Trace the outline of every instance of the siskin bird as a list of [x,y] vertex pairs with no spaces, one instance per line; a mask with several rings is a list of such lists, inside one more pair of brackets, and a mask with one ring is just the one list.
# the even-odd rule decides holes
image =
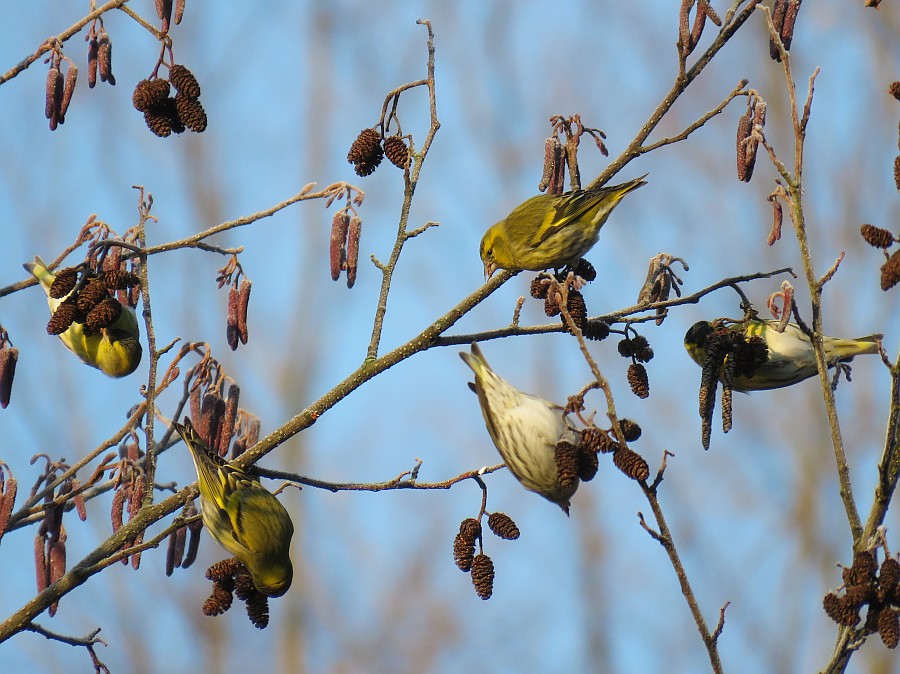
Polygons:
[[[130,306],[121,305],[121,313],[112,325],[92,334],[86,334],[83,323],[74,322],[59,337],[63,344],[86,364],[101,371],[108,376],[116,378],[123,377],[135,371],[141,361],[142,349],[139,340],[139,329],[135,312]],[[48,296],[48,304],[52,314],[66,298],[55,299],[50,297],[50,288],[56,277],[47,267],[40,257],[35,257],[34,262],[23,264],[24,268],[36,278]]]
[[521,392],[496,374],[490,367],[477,344],[473,342],[470,353],[461,352],[460,356],[475,374],[475,388],[489,434],[509,470],[524,487],[559,505],[565,513],[569,512],[569,500],[576,491],[578,484],[577,478],[569,488],[563,488],[559,483],[555,453],[557,444],[561,439],[577,445],[579,435],[563,414],[562,407],[540,397]]
[[[768,359],[758,365],[750,376],[735,376],[732,382],[732,389],[739,391],[765,390],[784,387],[792,385],[816,375],[817,369],[813,345],[809,338],[796,323],[788,323],[783,333],[776,330],[779,321],[752,319],[745,324],[740,322],[724,328],[722,318],[712,323],[705,321],[696,322],[687,332],[684,339],[685,348],[692,359],[702,367],[708,353],[707,349],[718,328],[725,334],[743,330],[747,339],[756,336],[763,338],[768,354]],[[824,351],[829,367],[851,360],[856,355],[879,353],[879,343],[883,336],[878,334],[868,336],[854,339],[845,339],[823,336]]]
[[292,583],[292,568],[289,551],[294,528],[290,516],[279,500],[256,479],[212,452],[198,434],[186,416],[183,424],[172,423],[190,450],[198,475],[202,520],[212,537],[248,569],[255,587],[262,593],[271,597],[279,597],[286,593]]
[[518,206],[505,218],[490,227],[481,239],[480,254],[484,266],[485,280],[489,279],[497,269],[541,271],[552,268],[557,269],[567,265],[573,266],[596,244],[600,230],[612,211],[626,194],[646,184],[645,175],[620,185],[573,191],[561,194],[542,194],[531,198]]

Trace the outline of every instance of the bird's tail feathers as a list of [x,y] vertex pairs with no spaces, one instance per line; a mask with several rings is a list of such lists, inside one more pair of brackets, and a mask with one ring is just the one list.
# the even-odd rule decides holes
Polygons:
[[39,281],[44,288],[49,288],[55,278],[53,273],[48,268],[42,259],[38,256],[36,256],[33,262],[24,263],[23,267]]

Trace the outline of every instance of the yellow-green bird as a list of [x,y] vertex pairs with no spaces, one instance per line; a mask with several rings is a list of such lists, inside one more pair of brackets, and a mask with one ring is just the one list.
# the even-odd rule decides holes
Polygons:
[[[134,310],[126,305],[121,305],[121,313],[112,325],[92,334],[85,334],[84,325],[75,321],[63,333],[58,335],[63,344],[86,364],[99,370],[110,377],[119,378],[133,373],[140,363],[142,355],[142,350],[139,340],[139,328]],[[50,297],[50,288],[56,277],[47,267],[40,257],[35,257],[34,262],[23,264],[24,268],[36,278],[47,294],[51,315],[66,298],[55,299]]]
[[279,597],[286,593],[292,582],[292,567],[289,551],[294,528],[290,516],[279,500],[256,479],[212,452],[198,434],[186,416],[183,424],[173,423],[190,451],[197,471],[203,523],[213,538],[248,569],[255,587],[262,593],[271,597]]
[[547,400],[518,390],[496,374],[490,367],[477,344],[473,342],[470,353],[460,352],[460,357],[475,373],[475,388],[489,434],[509,470],[526,489],[537,493],[560,506],[567,515],[571,498],[579,486],[577,478],[569,487],[560,486],[555,453],[557,444],[561,439],[576,445],[579,441],[577,431],[564,414],[564,408]]
[[[688,330],[684,339],[685,348],[692,359],[702,367],[707,356],[707,349],[711,338],[715,336],[717,330],[744,331],[747,339],[758,335],[764,340],[768,353],[768,359],[757,367],[751,376],[736,376],[732,383],[732,389],[739,391],[749,391],[773,389],[792,385],[816,375],[817,369],[813,345],[809,338],[796,323],[788,323],[784,331],[779,333],[776,327],[780,321],[752,319],[745,323],[738,322],[724,327],[726,322],[719,318],[716,322],[698,321]],[[823,336],[824,351],[829,367],[848,361],[857,355],[877,354],[883,335],[875,334],[853,339],[846,339]]]
[[538,271],[561,268],[566,265],[574,266],[597,242],[600,230],[613,210],[625,195],[645,184],[645,175],[620,185],[573,191],[561,194],[542,194],[531,198],[518,206],[505,218],[490,227],[481,239],[480,250],[486,281],[497,269]]

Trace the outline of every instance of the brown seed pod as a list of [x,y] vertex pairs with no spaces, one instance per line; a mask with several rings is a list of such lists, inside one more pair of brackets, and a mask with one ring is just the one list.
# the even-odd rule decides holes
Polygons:
[[120,269],[112,269],[104,271],[101,277],[109,289],[124,290],[135,287],[140,286],[140,278],[135,273]]
[[96,84],[98,67],[98,63],[99,43],[96,36],[92,36],[88,42],[88,55],[87,59],[88,63],[88,82],[89,88],[94,88]]
[[76,294],[75,301],[78,310],[86,314],[105,298],[108,297],[108,289],[106,285],[100,278],[92,277],[85,284]]
[[122,291],[118,294],[125,296],[119,299],[124,306],[126,304],[132,308],[136,307],[141,296],[140,277],[141,265],[140,261],[134,259],[130,261],[130,274],[139,281],[134,284],[127,291]]
[[625,418],[619,420],[620,425],[624,438],[628,442],[632,442],[637,440],[641,437],[642,431],[641,427],[633,420]]
[[78,309],[74,301],[67,300],[59,305],[49,320],[46,327],[47,333],[51,335],[59,335],[66,331],[72,323],[80,319],[83,320],[84,316]]
[[544,299],[547,297],[549,285],[546,279],[539,276],[532,279],[530,286],[530,296],[536,299]]
[[553,317],[558,316],[561,312],[560,306],[558,301],[560,300],[558,293],[548,293],[545,299],[545,307],[544,305],[545,314],[549,317]]
[[773,194],[768,197],[768,201],[773,205],[773,221],[767,241],[767,245],[772,246],[778,240],[780,240],[781,236],[783,221],[783,209],[781,203],[775,194]]
[[474,587],[477,594],[482,600],[486,600],[490,598],[492,594],[493,584],[495,574],[492,560],[486,555],[482,553],[475,556],[472,563],[471,576]]
[[361,219],[355,215],[350,218],[347,241],[347,255],[346,259],[347,279],[347,287],[352,288],[355,283],[358,268],[359,246],[361,231]]
[[747,111],[740,119],[737,128],[736,141],[737,171],[738,179],[743,182],[749,182],[752,177],[755,161],[755,145],[751,157],[750,144],[753,142],[750,137],[752,132],[751,115],[751,110],[749,107]]
[[78,274],[76,269],[72,267],[68,267],[57,271],[49,290],[49,296],[53,299],[61,299],[67,296],[73,290],[77,283],[78,279]]
[[200,539],[200,534],[203,528],[202,520],[197,520],[188,524],[189,537],[185,555],[180,568],[188,568],[193,564],[197,557]]
[[203,614],[207,616],[215,616],[220,615],[227,611],[231,606],[233,602],[233,592],[220,582],[216,581],[213,585],[213,590],[211,595],[205,601],[202,607]]
[[644,481],[650,476],[649,467],[646,461],[637,453],[627,448],[621,448],[613,454],[613,462],[619,470],[632,479],[639,481]]
[[453,553],[454,561],[458,568],[464,572],[470,572],[474,556],[475,545],[473,541],[466,538],[462,533],[458,533],[455,537],[453,545]]
[[99,36],[98,59],[98,69],[101,82],[109,82],[110,85],[115,85],[116,81],[112,71],[112,48],[111,41],[108,35],[104,33]]
[[217,581],[230,581],[229,590],[234,588],[233,578],[244,566],[235,558],[229,558],[215,563],[208,568],[205,574],[206,579]]
[[134,90],[132,96],[133,107],[140,112],[151,112],[156,110],[164,105],[169,96],[170,90],[170,84],[166,79],[156,78],[151,80],[146,79],[139,81]]
[[381,146],[380,134],[371,128],[363,129],[352,144],[347,156],[348,162],[354,165],[355,172],[362,177],[369,175],[375,170],[385,154]]
[[897,100],[900,101],[900,81],[894,81],[889,85],[888,89],[888,93],[892,96]]
[[[3,474],[4,463],[0,462],[0,540],[3,537],[11,514],[14,507],[15,500],[17,493],[17,481],[12,475],[11,470],[8,479]],[[9,470],[8,465],[5,469]]]
[[577,460],[577,473],[580,480],[587,482],[593,479],[598,471],[599,467],[599,460],[598,453],[582,445],[579,445]]
[[[781,35],[784,23],[788,5],[788,0],[774,0],[772,11],[772,21],[775,32]],[[781,56],[776,43],[774,39],[770,38],[770,57],[774,60],[780,62]],[[784,48],[787,49],[787,44]]]
[[168,115],[149,111],[144,113],[144,119],[147,126],[157,137],[167,137],[171,135],[175,127],[173,121]]
[[557,443],[555,450],[555,459],[557,471],[557,481],[560,487],[564,489],[570,488],[578,482],[578,450],[577,446],[570,442],[562,440]]
[[158,18],[162,21],[162,27],[161,32],[165,33],[168,31],[173,5],[172,0],[155,0],[155,6]]
[[229,387],[226,399],[225,412],[218,432],[216,444],[219,456],[226,456],[231,439],[234,434],[238,410],[238,405],[240,390],[237,385],[233,384]]
[[203,132],[207,129],[208,123],[208,119],[205,110],[200,101],[181,92],[175,96],[175,108],[177,116],[185,128],[197,133]]
[[593,319],[586,321],[583,330],[584,337],[591,340],[600,341],[609,336],[610,332],[609,324],[600,319]]
[[122,306],[116,299],[107,296],[86,314],[84,323],[86,327],[96,331],[110,326],[116,322],[120,316],[122,311]]
[[826,613],[832,620],[838,624],[849,627],[853,627],[858,623],[860,618],[858,609],[851,606],[845,602],[835,592],[829,592],[823,599],[823,607]]
[[706,11],[705,11],[707,4],[704,0],[697,0],[697,5],[690,37],[690,51],[694,50],[698,44],[704,28],[707,15]]
[[488,525],[491,531],[497,536],[505,540],[515,540],[519,538],[520,532],[515,523],[509,515],[501,512],[492,512],[488,518]]
[[874,553],[870,550],[863,550],[854,554],[853,562],[849,572],[848,585],[867,585],[875,582],[877,570],[877,566]]
[[249,620],[257,629],[264,629],[269,624],[269,615],[268,598],[263,594],[255,590],[245,601],[246,609]]
[[182,527],[170,533],[167,546],[165,572],[167,577],[171,576],[175,568],[180,566],[184,551],[185,541],[185,527]]
[[199,422],[193,421],[201,419],[201,388],[195,380],[194,385],[190,392],[189,399],[190,417],[195,426]]
[[900,191],[900,154],[894,160],[893,174],[897,190]]
[[41,594],[49,585],[50,572],[46,553],[46,540],[44,535],[40,532],[35,536],[34,543],[34,554],[37,592]]
[[890,247],[895,241],[893,234],[888,230],[874,226],[870,224],[863,224],[860,228],[860,232],[863,239],[872,247],[885,249]]
[[[139,570],[141,558],[142,556],[142,552],[138,551],[130,556],[131,565],[134,570]],[[129,546],[138,546],[143,542],[144,532],[140,530],[133,540],[129,542]]]
[[247,344],[248,340],[248,311],[251,288],[253,283],[246,277],[242,279],[238,293],[237,329],[239,338],[242,344]]
[[784,16],[784,20],[780,32],[780,36],[783,44],[786,51],[789,51],[791,46],[797,14],[802,0],[789,0]]
[[482,532],[482,527],[480,521],[474,518],[466,518],[460,523],[459,532],[467,541],[471,541],[473,542],[481,536]]
[[226,334],[227,343],[233,352],[238,348],[239,340],[237,326],[238,300],[238,292],[236,286],[232,284],[229,288],[227,299]]
[[87,520],[86,504],[83,490],[80,487],[78,480],[74,479],[72,481],[73,489],[75,493],[72,499],[74,503],[77,515],[82,522]]
[[65,528],[61,526],[59,536],[53,543],[50,548],[49,555],[49,565],[50,573],[49,580],[50,584],[54,583],[64,575],[66,567],[66,549],[65,545],[67,538]]
[[60,104],[59,117],[59,124],[64,123],[66,114],[73,95],[77,79],[78,69],[73,63],[69,62],[65,77],[64,87]]
[[175,0],[175,8],[174,23],[177,25],[181,23],[183,16],[185,8],[185,0]]
[[609,453],[617,450],[620,446],[614,439],[609,436],[607,432],[595,427],[591,427],[581,430],[580,435],[581,445],[586,449],[596,453]]
[[650,394],[648,375],[645,367],[639,363],[633,363],[628,367],[627,378],[628,382],[634,394],[640,398],[646,399]]
[[544,156],[543,173],[542,178],[539,184],[539,191],[544,192],[555,182],[555,177],[557,173],[561,158],[561,145],[559,139],[555,136],[545,139],[544,150]]
[[195,99],[199,98],[201,94],[200,85],[191,71],[186,67],[180,64],[175,64],[170,68],[169,77],[170,82],[177,92],[188,98]]
[[347,235],[349,230],[350,216],[345,210],[337,213],[333,216],[331,234],[329,244],[330,268],[332,280],[337,281],[341,272],[345,268],[346,260],[346,247]]
[[[4,347],[0,349],[0,409],[5,409],[10,402],[11,390],[15,374],[18,356],[18,349],[14,347]],[[0,515],[0,535],[2,535],[3,527],[5,523]],[[2,506],[0,506],[0,511],[2,511]]]
[[895,286],[900,280],[900,251],[895,251],[881,267],[881,290],[886,291]]
[[894,599],[900,578],[900,561],[892,557],[887,557],[882,563],[879,572],[877,581],[878,583],[877,596],[878,602],[887,603]]
[[45,88],[45,117],[51,121],[51,128],[55,128],[52,122],[58,118],[63,90],[63,79],[58,66],[55,62],[51,66],[48,72]]
[[383,141],[383,148],[385,155],[392,164],[401,169],[405,169],[409,167],[410,161],[409,149],[403,139],[399,136],[390,136]]
[[242,601],[246,601],[254,595],[257,591],[250,575],[245,566],[242,563],[234,578],[234,586],[235,596]]
[[115,492],[112,500],[111,513],[111,523],[113,533],[117,532],[123,525],[124,507],[126,499],[128,495],[128,490],[126,485],[121,485]]
[[885,646],[890,649],[895,649],[900,643],[900,617],[895,609],[888,607],[884,607],[878,617],[877,624],[879,635]]
[[[583,330],[587,317],[587,310],[585,301],[583,296],[579,291],[573,290],[569,290],[567,298],[567,310],[573,322],[579,330]],[[563,324],[567,332],[569,332],[569,324],[563,319]]]
[[223,419],[226,405],[218,392],[211,390],[204,394],[201,407],[201,412],[197,429],[199,435],[208,447],[213,447],[218,433],[218,429]]

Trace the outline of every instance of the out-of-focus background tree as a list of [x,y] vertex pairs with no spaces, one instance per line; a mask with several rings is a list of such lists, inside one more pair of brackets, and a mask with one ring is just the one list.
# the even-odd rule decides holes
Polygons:
[[[172,29],[175,57],[197,74],[210,122],[207,132],[157,139],[131,105],[131,89],[154,68],[160,45],[121,11],[105,15],[118,85],[86,89],[83,72],[64,126],[51,133],[42,112],[46,67],[40,61],[0,87],[1,286],[26,278],[21,263],[61,252],[93,212],[122,232],[137,222],[137,184],[154,196],[149,244],[167,242],[273,205],[310,183],[353,182],[365,190],[360,277],[352,290],[329,279],[327,248],[331,214],[316,200],[218,237],[220,246],[245,246],[240,261],[254,284],[249,344],[232,353],[225,342],[225,291],[215,289],[220,256],[191,249],[154,257],[149,264],[157,340],[205,340],[241,387],[242,405],[260,416],[264,434],[279,426],[353,370],[365,356],[381,277],[367,256],[387,257],[396,232],[403,174],[385,163],[372,177],[356,178],[344,157],[358,130],[376,123],[386,91],[424,76],[425,30],[414,21],[426,17],[434,24],[439,131],[418,185],[410,224],[442,223],[408,244],[394,279],[382,348],[406,341],[483,282],[477,244],[484,229],[537,190],[549,115],[575,113],[606,132],[611,156],[618,155],[677,76],[678,3],[332,2],[188,3],[183,23]],[[101,626],[99,656],[113,672],[234,672],[251,668],[279,672],[706,671],[708,659],[664,553],[638,524],[637,511],[650,512],[638,486],[602,460],[600,474],[574,497],[571,517],[521,488],[505,470],[487,477],[490,508],[512,514],[523,533],[517,542],[485,541],[497,572],[492,599],[482,603],[452,561],[451,544],[461,518],[477,514],[482,492],[469,480],[447,491],[342,492],[286,490],[282,498],[296,521],[294,586],[273,603],[269,629],[254,630],[238,605],[221,617],[204,617],[199,609],[210,588],[202,569],[225,555],[205,534],[195,566],[164,576],[165,547],[145,552],[140,571],[116,564],[62,599],[57,616],[37,621],[58,633],[81,635]],[[645,402],[631,395],[613,339],[591,344],[591,352],[612,382],[621,416],[639,420],[645,432],[635,446],[656,470],[664,449],[674,452],[660,490],[661,502],[707,621],[715,625],[721,605],[731,601],[719,646],[726,671],[809,672],[827,663],[837,630],[821,608],[822,595],[840,584],[839,562],[849,565],[852,543],[840,499],[820,390],[814,380],[785,390],[735,396],[735,429],[723,436],[716,420],[710,452],[701,450],[697,397],[700,371],[685,355],[681,338],[695,320],[739,315],[737,295],[725,289],[672,312],[662,326],[643,328],[657,356],[648,365],[652,395]],[[895,228],[900,210],[892,173],[900,105],[886,93],[900,62],[900,14],[891,2],[876,11],[857,1],[821,0],[801,8],[790,55],[801,99],[814,68],[819,67],[806,150],[805,205],[816,271],[823,274],[842,250],[847,256],[824,294],[825,333],[848,336],[882,332],[890,354],[900,338],[892,294],[879,290],[880,253],[860,240],[860,223]],[[599,276],[585,291],[592,314],[634,304],[650,257],[664,250],[689,261],[684,290],[691,293],[725,277],[801,265],[793,234],[767,248],[774,170],[762,156],[749,186],[735,177],[735,125],[745,106],[740,98],[686,141],[643,157],[616,176],[619,182],[649,171],[649,185],[621,204],[589,256]],[[434,482],[497,461],[456,347],[429,350],[377,377],[264,459],[263,465],[335,481],[381,482],[423,462],[418,478]],[[82,365],[44,332],[47,306],[33,287],[0,300],[0,319],[21,352],[11,405],[0,413],[0,454],[27,491],[38,471],[27,463],[37,451],[74,461],[119,429],[147,373],[113,381]],[[767,136],[786,159],[793,145],[782,67],[769,58],[763,14],[756,13],[662,122],[655,136],[672,135],[715,106],[744,77],[768,102]],[[864,514],[870,505],[888,410],[889,375],[877,358],[861,358],[836,393],[857,499]],[[490,341],[482,347],[496,370],[521,388],[562,402],[591,379],[573,338],[555,334]],[[10,8],[0,27],[0,69],[7,70],[85,14],[87,6],[29,3]],[[6,672],[90,671],[84,652],[25,632],[0,645]],[[4,619],[33,597],[32,527],[6,533],[0,551],[4,572],[0,605]],[[531,276],[524,273],[510,281],[456,326],[467,333],[506,325]],[[109,495],[89,502],[87,522],[66,516],[70,565],[109,535]],[[853,659],[848,672],[894,672],[898,659],[873,636]],[[421,141],[428,124],[427,97],[419,89],[401,99],[402,128]],[[187,453],[180,445],[161,456],[158,480],[188,484],[196,478]],[[775,278],[744,287],[759,309],[781,281]],[[581,169],[587,182],[604,167],[604,157],[584,146]],[[79,34],[64,51],[83,69],[86,49]],[[528,300],[522,322],[545,323],[540,303]],[[889,515],[888,542],[898,549],[896,514]],[[152,20],[152,3],[136,2],[132,9]],[[809,307],[804,284],[797,280],[799,305]]]

